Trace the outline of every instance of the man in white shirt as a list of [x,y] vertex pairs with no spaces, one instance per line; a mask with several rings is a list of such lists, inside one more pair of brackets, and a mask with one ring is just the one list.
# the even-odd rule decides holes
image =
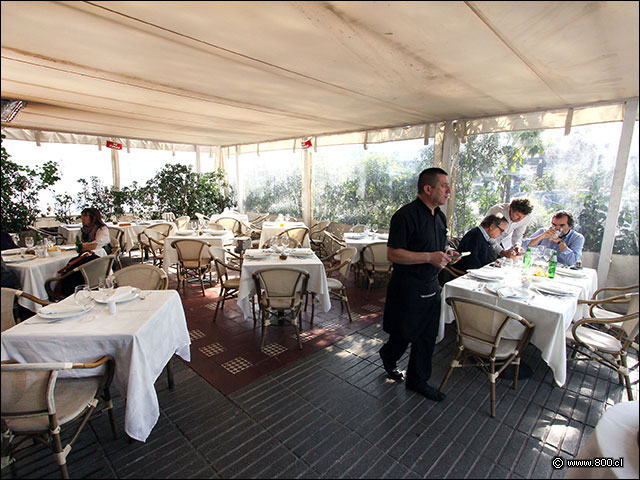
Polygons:
[[507,221],[507,227],[501,235],[491,240],[491,246],[496,255],[509,258],[515,258],[520,252],[520,245],[527,227],[531,223],[532,219],[531,213],[534,207],[527,198],[522,197],[514,198],[510,203],[495,205],[488,210],[487,215],[491,215],[502,214]]

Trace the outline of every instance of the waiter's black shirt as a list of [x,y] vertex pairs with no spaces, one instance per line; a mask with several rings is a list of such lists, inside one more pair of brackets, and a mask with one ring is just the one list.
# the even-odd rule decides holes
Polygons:
[[[446,215],[437,207],[434,215],[420,198],[416,198],[414,201],[401,207],[391,218],[388,241],[387,246],[396,249],[404,249],[416,252],[426,252],[445,251],[447,243]],[[437,278],[440,269],[428,263],[408,265],[393,263],[393,274],[410,274],[421,278],[427,281],[431,281]]]

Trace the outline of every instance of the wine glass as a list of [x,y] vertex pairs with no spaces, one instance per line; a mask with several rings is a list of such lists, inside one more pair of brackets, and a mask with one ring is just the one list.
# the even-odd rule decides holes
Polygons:
[[371,225],[371,231],[374,236],[378,230],[378,225],[374,223],[374,224]]
[[196,220],[191,220],[190,225],[192,230],[197,231],[198,227],[198,221]]
[[92,300],[91,291],[88,285],[82,284],[75,287],[74,293],[74,297],[75,303],[82,307],[85,311]]
[[99,279],[98,288],[102,299],[106,301],[106,300],[112,293],[114,287],[113,282],[111,278],[107,276],[100,276]]
[[371,234],[371,226],[368,222],[364,227],[364,232],[367,237],[369,237]]
[[25,240],[25,246],[30,249],[34,247],[35,241],[34,242],[34,237],[30,236],[26,236],[24,240]]
[[545,262],[545,263],[549,262],[550,259],[552,255],[553,249],[545,247],[540,247],[542,251],[542,258]]

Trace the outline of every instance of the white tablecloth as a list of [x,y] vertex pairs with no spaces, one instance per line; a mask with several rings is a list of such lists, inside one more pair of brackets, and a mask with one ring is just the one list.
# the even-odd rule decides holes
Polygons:
[[607,409],[603,415],[586,443],[575,458],[587,460],[600,459],[610,459],[617,461],[622,458],[622,466],[608,466],[592,468],[568,468],[565,478],[601,479],[606,478],[619,478],[638,479],[640,474],[639,463],[638,435],[639,427],[639,403],[637,400],[617,404]]
[[[193,239],[201,240],[209,243],[211,247],[221,247],[235,237],[231,231],[224,231],[223,235],[208,235],[206,234],[201,236],[195,235],[186,236],[184,235],[172,235],[165,238],[165,244],[163,258],[163,269],[168,273],[170,267],[178,262],[178,255],[175,248],[171,247],[171,243],[176,240]],[[211,248],[210,252],[213,256],[215,252]]]
[[345,232],[343,236],[345,242],[348,247],[355,247],[357,250],[357,255],[354,256],[351,263],[355,263],[359,261],[362,250],[366,245],[377,242],[386,242],[388,239],[388,234],[377,234],[369,236],[362,233],[357,233]]
[[[577,308],[577,299],[589,299],[597,287],[597,274],[594,269],[583,268],[585,278],[562,277],[558,275],[553,279],[542,278],[539,284],[559,285],[566,284],[568,288],[573,288],[579,296],[559,297],[544,295],[531,291],[532,297],[527,301],[499,297],[485,289],[477,290],[480,283],[488,283],[466,275],[446,283],[443,289],[439,333],[437,339],[438,343],[444,336],[444,324],[454,322],[453,311],[445,301],[447,297],[456,296],[478,300],[507,309],[522,316],[536,325],[531,341],[541,352],[542,357],[552,370],[556,383],[560,386],[564,385],[566,378],[566,330],[574,320],[582,318],[584,311]],[[507,273],[506,282],[512,287],[519,279],[519,271],[515,269],[501,269]],[[492,273],[497,270],[491,267],[483,267]],[[539,283],[533,282],[532,287]]]
[[321,307],[325,313],[330,310],[331,304],[324,265],[315,255],[303,258],[295,258],[291,255],[285,260],[280,260],[277,254],[272,254],[267,258],[259,260],[255,259],[250,259],[246,255],[258,251],[251,249],[246,251],[242,267],[240,284],[238,296],[238,304],[246,318],[250,318],[252,314],[250,301],[255,293],[255,287],[252,275],[256,270],[271,267],[291,267],[306,270],[310,275],[307,287],[309,291],[313,292],[320,303]]
[[[29,362],[88,362],[102,355],[112,355],[115,360],[114,386],[126,397],[125,430],[130,437],[144,442],[159,418],[159,406],[154,383],[174,353],[190,362],[190,340],[180,296],[175,290],[151,291],[145,300],[136,299],[123,303],[118,303],[116,315],[110,316],[106,304],[97,304],[90,313],[53,323],[31,323],[44,321],[36,316],[9,329],[2,333],[2,360],[12,359],[22,363]],[[69,297],[62,302],[73,302],[73,297]]]
[[[7,268],[15,273],[18,278],[21,290],[44,300],[49,299],[45,288],[45,281],[58,275],[58,270],[62,269],[68,262],[69,260],[77,255],[76,250],[66,250],[57,254],[18,263],[6,262]],[[41,306],[21,296],[18,301],[19,304],[28,309],[35,312]]]
[[[259,243],[259,248],[264,248],[265,245],[271,237],[278,235],[282,232],[288,229],[298,227],[307,227],[303,222],[294,222],[286,221],[284,222],[263,222],[262,227]],[[309,247],[309,238],[307,234],[303,243],[302,247]]]

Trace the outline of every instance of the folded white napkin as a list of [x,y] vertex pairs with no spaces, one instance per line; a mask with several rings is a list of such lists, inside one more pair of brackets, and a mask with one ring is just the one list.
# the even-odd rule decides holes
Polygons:
[[503,298],[516,297],[522,297],[525,295],[523,290],[521,289],[510,287],[502,287],[497,289],[496,288],[496,293],[499,297]]
[[108,302],[116,301],[129,296],[136,290],[135,287],[129,286],[123,286],[115,289],[112,294],[108,298]]
[[38,314],[45,316],[50,315],[59,315],[64,314],[79,313],[85,310],[79,305],[68,303],[55,303],[46,306],[39,310]]

